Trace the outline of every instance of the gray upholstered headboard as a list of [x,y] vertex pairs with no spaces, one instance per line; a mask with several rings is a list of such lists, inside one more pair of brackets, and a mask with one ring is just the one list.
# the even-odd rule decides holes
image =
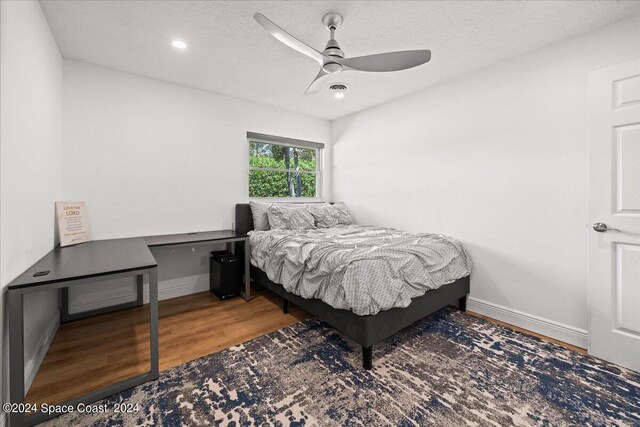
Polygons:
[[[254,229],[254,225],[252,213],[249,203],[236,203],[235,220],[235,232],[245,234]],[[304,201],[299,203],[305,203]],[[329,202],[332,204],[334,202]]]

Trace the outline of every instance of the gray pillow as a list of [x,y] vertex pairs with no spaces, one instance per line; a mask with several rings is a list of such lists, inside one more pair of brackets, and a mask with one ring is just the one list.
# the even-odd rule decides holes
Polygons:
[[249,202],[252,214],[254,225],[254,229],[257,231],[264,231],[269,230],[269,224],[267,214],[267,209],[272,204],[268,203],[260,203],[251,201]]
[[327,228],[339,225],[348,225],[352,224],[350,212],[346,204],[339,202],[333,205],[321,206],[313,206],[308,208],[315,220],[316,226],[319,228]]
[[314,218],[307,208],[294,207],[283,205],[272,204],[267,210],[270,229],[304,230],[316,228]]
[[[254,225],[254,230],[259,231],[266,231],[270,229],[267,211],[267,209],[275,203],[265,203],[250,201],[249,203],[251,208]],[[278,205],[282,205],[294,208],[306,208],[310,206],[327,206],[330,204],[326,202],[321,202],[317,203],[278,203]]]

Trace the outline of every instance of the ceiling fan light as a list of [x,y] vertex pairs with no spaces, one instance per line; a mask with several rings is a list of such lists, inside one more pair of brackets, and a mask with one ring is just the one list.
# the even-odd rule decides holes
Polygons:
[[329,62],[325,64],[324,63],[323,69],[326,73],[330,74],[334,74],[342,70],[342,66],[340,64],[333,62]]

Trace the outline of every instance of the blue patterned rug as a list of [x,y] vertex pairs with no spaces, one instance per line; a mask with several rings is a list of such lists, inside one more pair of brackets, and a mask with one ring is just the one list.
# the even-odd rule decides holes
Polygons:
[[161,373],[159,380],[116,395],[101,402],[111,408],[117,402],[138,403],[140,412],[125,414],[68,414],[50,421],[47,425],[68,426],[132,426],[136,425],[179,426],[229,425],[326,426],[348,425],[491,426],[533,425],[548,426],[640,426],[640,374],[607,363],[447,308],[421,321],[374,347],[374,370],[361,369],[361,348],[321,322],[311,319]]

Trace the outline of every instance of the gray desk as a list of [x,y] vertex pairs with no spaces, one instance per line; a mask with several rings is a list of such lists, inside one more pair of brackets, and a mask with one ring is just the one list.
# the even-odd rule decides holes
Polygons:
[[[248,240],[247,234],[241,234],[231,230],[217,230],[215,231],[209,231],[163,235],[147,236],[142,238],[149,248],[176,246],[187,245],[191,246],[201,244],[226,243],[229,251],[235,254],[235,243],[239,242],[244,243],[245,283],[244,290],[241,290],[241,295],[246,301],[250,301],[250,258]],[[137,275],[136,300],[129,302],[88,311],[69,314],[69,295],[68,288],[63,288],[61,292],[61,299],[62,303],[61,312],[61,322],[63,323],[97,315],[143,305],[143,275]]]
[[[213,231],[94,241],[63,248],[57,247],[8,285],[9,329],[10,403],[15,404],[24,404],[24,363],[23,294],[53,289],[62,289],[62,321],[69,321],[135,306],[142,305],[142,286],[144,274],[149,274],[150,332],[150,371],[127,379],[63,403],[63,405],[74,405],[93,402],[148,381],[157,379],[159,375],[158,328],[158,290],[157,263],[149,248],[199,244],[226,243],[229,250],[235,252],[235,243],[244,243],[245,279],[245,288],[242,295],[245,300],[250,301],[250,258],[248,236],[229,230]],[[132,302],[80,313],[68,314],[68,287],[129,276],[138,277],[137,300]],[[10,427],[36,424],[57,416],[38,413],[27,416],[20,413],[9,413]],[[39,277],[34,274],[44,271],[50,272]]]
[[227,248],[230,252],[235,253],[235,243],[243,243],[244,248],[245,280],[245,286],[243,291],[241,291],[241,295],[246,301],[250,301],[250,255],[248,239],[248,235],[239,233],[232,230],[218,230],[216,231],[209,231],[166,235],[148,236],[144,238],[149,248],[174,246],[219,243],[226,243]]
[[[91,241],[72,247],[57,247],[8,285],[9,337],[10,403],[19,405],[24,403],[24,358],[23,297],[26,293],[65,288],[103,280],[132,276],[149,275],[150,324],[150,371],[124,380],[65,402],[65,405],[76,405],[80,403],[90,403],[151,380],[157,379],[159,375],[158,342],[158,297],[157,264],[143,238]],[[9,422],[11,427],[37,424],[58,414],[49,415],[38,412],[30,415],[12,411],[9,415]],[[37,272],[50,271],[45,276],[34,276]]]

